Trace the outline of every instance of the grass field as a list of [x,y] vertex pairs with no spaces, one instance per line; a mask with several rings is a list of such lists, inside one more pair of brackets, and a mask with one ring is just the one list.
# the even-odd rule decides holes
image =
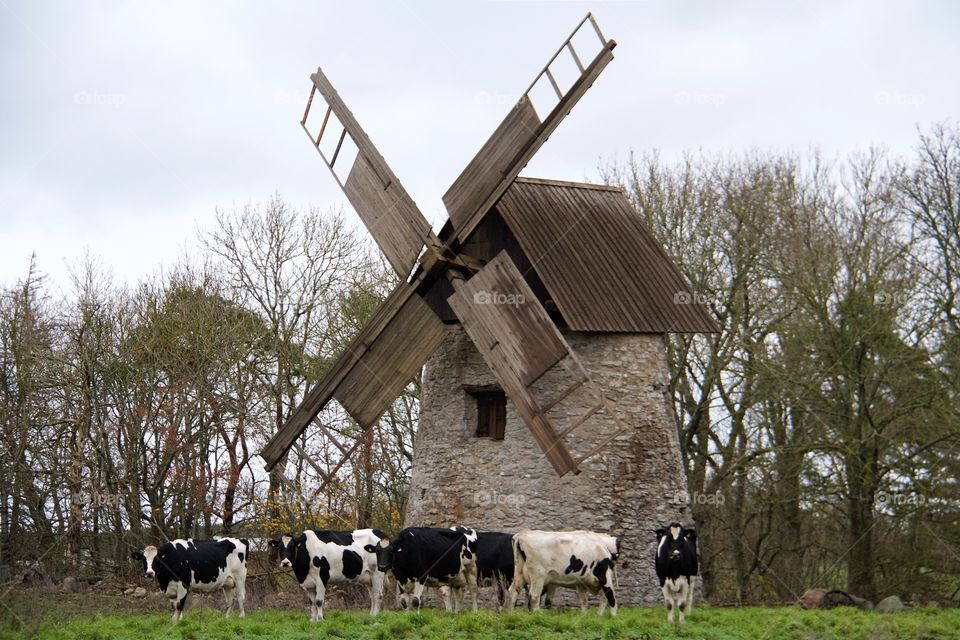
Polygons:
[[156,614],[133,613],[101,606],[91,594],[85,611],[102,611],[95,614],[84,613],[82,599],[25,600],[22,595],[0,601],[0,638],[99,639],[216,639],[274,638],[283,640],[328,638],[386,640],[410,638],[516,639],[545,640],[556,638],[589,639],[742,639],[863,640],[960,638],[960,610],[927,608],[896,614],[883,614],[844,609],[825,611],[804,611],[797,607],[699,608],[678,632],[667,623],[664,608],[623,608],[616,619],[598,617],[595,608],[583,615],[578,611],[545,611],[534,614],[524,611],[502,614],[487,610],[456,615],[429,609],[417,614],[389,611],[374,618],[357,611],[327,611],[325,621],[310,624],[305,611],[254,610],[243,619],[226,619],[221,612],[207,608],[188,611],[182,622],[174,626],[164,608]]

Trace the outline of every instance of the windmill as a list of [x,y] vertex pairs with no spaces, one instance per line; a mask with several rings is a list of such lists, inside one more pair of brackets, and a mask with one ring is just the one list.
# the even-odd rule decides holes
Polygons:
[[[312,84],[301,126],[401,281],[261,453],[269,469],[275,466],[331,399],[336,399],[366,433],[445,340],[452,326],[460,324],[557,476],[577,475],[585,462],[631,428],[588,371],[561,331],[712,332],[717,328],[707,311],[698,304],[676,304],[678,296],[693,296],[680,273],[642,225],[623,193],[615,189],[524,178],[517,176],[613,58],[615,41],[605,38],[592,14],[588,14],[564,41],[483,146],[442,197],[449,219],[437,235],[319,67],[310,77]],[[550,247],[564,245],[565,232],[549,214],[557,209],[592,218],[584,237],[581,253],[552,252]],[[569,445],[572,434],[598,415],[606,415],[611,428],[574,450]],[[558,427],[551,413],[578,393],[590,397],[579,416]],[[547,398],[537,383],[561,368],[570,382]],[[563,83],[557,69],[562,62],[576,71]],[[532,94],[545,88],[554,95],[546,106]],[[361,435],[352,447],[342,447],[341,465],[363,439]],[[312,132],[307,121],[320,108],[322,117]],[[599,306],[590,296],[606,297]],[[339,465],[323,475],[335,475]]]

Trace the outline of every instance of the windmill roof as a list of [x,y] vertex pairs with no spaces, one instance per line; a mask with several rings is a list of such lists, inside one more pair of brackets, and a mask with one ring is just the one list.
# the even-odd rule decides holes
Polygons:
[[531,178],[517,178],[495,206],[543,282],[570,329],[577,331],[658,333],[717,332],[718,327],[707,309],[697,302],[686,279],[648,229],[621,189],[604,185],[564,182]]

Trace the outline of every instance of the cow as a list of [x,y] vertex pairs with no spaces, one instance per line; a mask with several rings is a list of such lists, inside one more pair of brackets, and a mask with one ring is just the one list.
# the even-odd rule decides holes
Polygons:
[[307,530],[295,537],[291,534],[269,541],[269,545],[276,550],[276,560],[282,568],[292,568],[298,582],[310,601],[311,609],[310,621],[323,620],[323,606],[326,588],[330,584],[358,583],[366,586],[371,600],[370,616],[375,616],[380,610],[385,574],[378,569],[376,549],[381,540],[386,539],[386,535],[377,529],[363,529],[354,531],[322,531]]
[[210,592],[223,590],[227,604],[226,615],[231,616],[235,596],[240,617],[244,617],[245,585],[249,545],[246,539],[223,537],[213,540],[177,539],[163,544],[158,547],[151,545],[131,554],[132,558],[140,560],[146,577],[156,577],[161,590],[170,599],[173,610],[173,621],[178,622],[182,617],[188,592]]
[[[598,536],[600,540],[614,556],[616,558],[620,552],[620,544],[618,538],[605,534],[591,532]],[[544,590],[542,598],[544,608],[551,608],[554,595],[559,584],[548,584]],[[581,608],[583,605],[582,600],[587,593],[578,591],[578,595],[581,599]]]
[[498,610],[504,606],[505,593],[511,583],[514,573],[514,558],[512,544],[513,534],[497,532],[477,532],[476,561],[478,586],[496,586],[497,593]]
[[657,544],[656,561],[656,571],[668,612],[668,621],[674,623],[674,610],[679,608],[679,623],[683,623],[686,615],[692,612],[694,579],[698,572],[698,562],[696,544],[696,533],[694,529],[685,528],[675,521],[666,528],[656,529]]
[[477,609],[477,534],[475,530],[463,527],[440,528],[413,527],[402,530],[394,540],[382,540],[377,548],[378,567],[393,574],[397,582],[397,590],[401,608],[419,611],[421,606],[423,591],[426,586],[437,587],[450,587],[444,591],[445,608],[449,611],[459,611],[463,603],[463,588],[470,589],[472,596],[472,610]]
[[588,531],[574,531],[558,532],[526,530],[518,533],[513,537],[513,547],[515,568],[514,575],[507,597],[507,610],[512,610],[517,597],[524,587],[529,587],[529,599],[534,612],[540,608],[540,597],[546,587],[549,595],[558,585],[577,589],[581,610],[586,611],[588,603],[588,592],[604,594],[600,601],[599,612],[602,616],[609,603],[612,618],[618,614],[614,589],[615,575],[615,565],[619,552],[619,542],[615,537]]

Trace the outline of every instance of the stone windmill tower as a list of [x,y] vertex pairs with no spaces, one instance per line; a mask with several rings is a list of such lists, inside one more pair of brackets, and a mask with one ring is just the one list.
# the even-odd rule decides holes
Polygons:
[[[676,493],[685,486],[668,386],[665,334],[671,332],[713,332],[718,329],[705,309],[694,303],[685,279],[641,222],[622,190],[604,186],[517,177],[521,170],[613,58],[614,41],[606,39],[589,13],[547,64],[443,197],[450,219],[436,235],[323,73],[318,68],[302,123],[312,142],[402,281],[261,454],[271,469],[333,397],[365,430],[373,425],[424,365],[420,422],[416,443],[406,524],[446,526],[456,523],[487,530],[592,528],[622,537],[620,596],[624,604],[654,600],[659,594],[653,568],[653,530],[659,524],[690,519]],[[318,93],[327,105],[316,135],[306,122]],[[561,59],[576,69],[566,87],[558,78]],[[544,106],[532,96],[544,86],[556,97]],[[588,62],[581,55],[585,35],[595,50]]]

